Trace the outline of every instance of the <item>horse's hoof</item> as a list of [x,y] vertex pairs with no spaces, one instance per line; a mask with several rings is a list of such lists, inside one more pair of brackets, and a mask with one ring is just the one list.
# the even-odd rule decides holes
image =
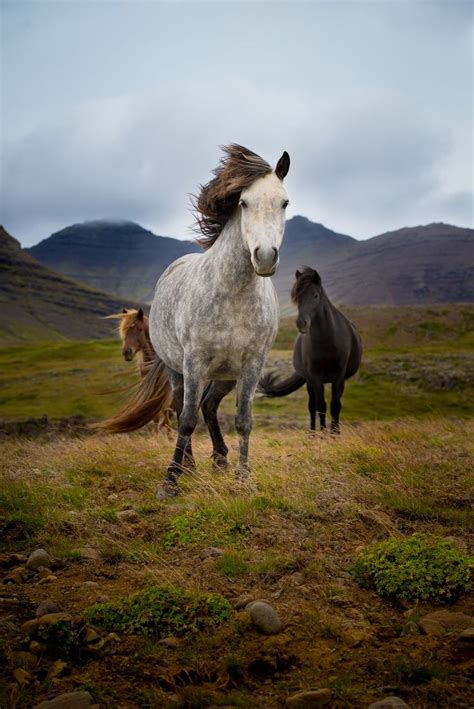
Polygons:
[[212,464],[212,468],[214,472],[226,471],[229,467],[229,463],[226,457],[222,455],[217,454],[212,457],[213,461]]
[[160,485],[156,493],[156,499],[161,500],[171,499],[175,497],[179,494],[179,488],[177,483],[169,480],[164,480]]

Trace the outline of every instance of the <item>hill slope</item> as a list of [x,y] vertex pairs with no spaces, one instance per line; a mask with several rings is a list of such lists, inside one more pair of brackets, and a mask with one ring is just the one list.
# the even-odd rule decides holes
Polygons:
[[43,266],[22,250],[20,244],[4,228],[0,226],[0,271],[1,275],[0,296],[0,341],[4,344],[29,340],[48,340],[61,338],[88,339],[110,336],[113,326],[112,322],[101,320],[103,316],[135,304],[96,290],[90,289],[64,277]]
[[157,236],[133,222],[116,222],[103,220],[87,222],[70,226],[54,234],[27,251],[41,262],[70,277],[98,289],[146,302],[151,302],[156,282],[161,274],[172,261],[188,253],[199,251],[200,247],[193,243],[165,237]]
[[326,264],[321,270],[328,292],[336,301],[356,305],[389,304],[393,305],[474,301],[474,230],[437,223],[424,226],[405,228],[355,243],[350,251]]

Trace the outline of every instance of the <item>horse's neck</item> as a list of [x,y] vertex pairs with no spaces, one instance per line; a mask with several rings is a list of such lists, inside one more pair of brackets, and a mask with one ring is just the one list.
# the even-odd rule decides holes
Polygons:
[[239,291],[248,288],[257,287],[260,279],[256,274],[252,265],[249,251],[242,238],[239,216],[235,215],[228,222],[212,247],[204,255],[207,262],[213,273],[213,280],[216,285],[221,284],[229,292],[234,288]]
[[321,301],[319,307],[312,317],[311,322],[311,327],[313,334],[318,335],[327,336],[328,331],[332,330],[332,326],[334,321],[334,307],[330,301],[324,290],[321,290]]
[[149,331],[149,321],[147,317],[144,321],[144,329],[143,331],[145,336],[146,342],[146,346],[141,350],[139,354],[140,354],[142,358],[142,362],[146,364],[147,363],[153,360],[154,356],[154,350],[153,346],[151,342]]

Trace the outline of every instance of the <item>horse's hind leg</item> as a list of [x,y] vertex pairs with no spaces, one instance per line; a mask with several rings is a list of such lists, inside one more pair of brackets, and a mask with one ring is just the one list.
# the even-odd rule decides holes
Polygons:
[[332,384],[332,393],[330,409],[331,413],[331,432],[336,433],[340,432],[339,418],[342,407],[341,400],[344,390],[345,382],[344,378],[336,379]]
[[[204,388],[204,383],[190,373],[184,377],[184,399],[178,422],[178,433],[174,456],[168,468],[166,478],[161,484],[156,494],[158,500],[176,496],[179,492],[178,479],[183,471],[183,460],[189,445],[191,436],[197,423],[198,412]],[[168,370],[170,382],[174,390],[177,390],[179,396],[179,381],[181,376],[172,370]]]
[[202,403],[202,411],[213,445],[213,451],[212,455],[214,468],[227,468],[228,464],[227,457],[228,449],[223,437],[219,424],[217,414],[218,408],[222,400],[235,386],[235,381],[217,381],[213,381]]

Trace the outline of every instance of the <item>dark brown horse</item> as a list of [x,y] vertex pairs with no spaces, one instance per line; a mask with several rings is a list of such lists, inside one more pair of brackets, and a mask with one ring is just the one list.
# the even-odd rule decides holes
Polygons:
[[310,425],[312,430],[316,430],[316,413],[319,413],[321,429],[326,428],[326,404],[324,392],[324,383],[331,383],[332,391],[330,410],[332,419],[331,428],[332,432],[338,432],[342,398],[345,382],[357,372],[361,362],[362,346],[360,337],[354,325],[332,304],[323,288],[319,274],[313,268],[305,267],[303,272],[296,271],[296,279],[290,296],[298,308],[297,326],[300,333],[295,342],[293,357],[294,373],[288,378],[279,382],[274,374],[268,374],[260,381],[259,390],[269,397],[288,395],[306,383],[309,398]]

